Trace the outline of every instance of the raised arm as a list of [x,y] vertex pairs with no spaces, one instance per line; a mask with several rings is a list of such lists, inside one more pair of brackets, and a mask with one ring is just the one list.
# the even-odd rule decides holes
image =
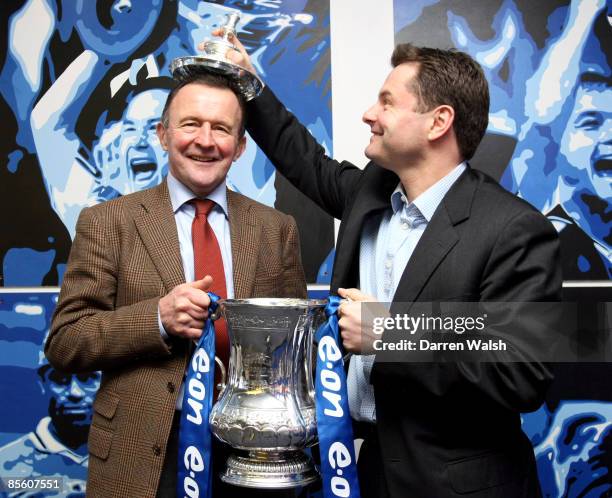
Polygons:
[[82,208],[94,203],[91,199],[91,192],[100,173],[85,150],[75,130],[76,123],[86,103],[107,70],[99,56],[92,51],[86,50],[72,62],[35,105],[31,115],[32,132],[40,166],[51,204],[67,228],[72,238],[74,238],[77,219]]
[[[267,86],[260,95],[247,103],[247,131],[278,170],[303,193],[333,217],[340,219],[345,208],[350,201],[352,193],[361,176],[361,170],[346,161],[340,162],[328,157],[325,150],[299,121],[276,97]],[[232,36],[231,40],[240,51],[229,50],[227,56],[234,62],[257,74],[244,47],[236,37]],[[218,36],[221,32],[217,30],[213,34]]]

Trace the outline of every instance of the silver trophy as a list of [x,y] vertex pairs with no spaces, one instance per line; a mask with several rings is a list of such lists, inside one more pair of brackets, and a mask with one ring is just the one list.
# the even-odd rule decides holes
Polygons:
[[236,26],[240,17],[237,13],[227,14],[227,23],[220,28],[225,32],[222,39],[206,41],[204,45],[204,55],[180,57],[173,60],[170,66],[170,70],[174,78],[180,81],[200,72],[209,72],[221,74],[235,80],[244,98],[248,101],[260,94],[264,86],[259,77],[248,70],[226,58],[227,50],[239,50],[229,41],[230,35],[236,35]]
[[227,322],[231,348],[228,381],[210,415],[211,432],[220,440],[238,450],[228,458],[226,469],[220,478],[225,482],[238,486],[268,489],[288,488],[306,485],[318,479],[318,473],[310,459],[303,450],[317,442],[312,364],[314,330],[325,321],[324,308],[326,301],[292,299],[261,298],[222,301],[222,312]]

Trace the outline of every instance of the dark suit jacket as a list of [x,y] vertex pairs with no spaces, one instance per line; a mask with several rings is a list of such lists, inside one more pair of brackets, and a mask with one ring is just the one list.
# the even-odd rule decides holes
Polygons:
[[[451,363],[407,364],[375,361],[370,379],[375,391],[380,456],[371,459],[379,465],[368,475],[361,475],[362,485],[382,477],[381,487],[370,496],[384,496],[385,492],[394,497],[531,497],[539,494],[532,449],[520,426],[519,412],[536,409],[541,403],[552,376],[543,364]],[[425,301],[555,301],[560,298],[561,274],[558,262],[558,240],[554,228],[542,215],[526,203],[507,192],[483,173],[468,168],[449,191],[434,214],[406,267],[396,292],[391,312],[399,310],[402,302]],[[370,162],[363,171],[348,163],[331,160],[312,137],[278,101],[267,88],[263,94],[248,104],[248,131],[283,175],[330,214],[341,220],[331,287],[332,293],[339,287],[353,287],[359,284],[359,243],[364,222],[370,215],[390,207],[390,195],[400,180],[396,175]]]
[[[156,187],[82,210],[45,352],[53,365],[67,372],[103,370],[102,382],[94,404],[94,413],[88,443],[90,453],[87,496],[100,498],[155,497],[178,395],[190,352],[186,341],[173,339],[169,347],[160,336],[157,311],[159,298],[185,281],[176,227],[166,181]],[[262,297],[306,297],[306,287],[300,260],[297,228],[292,218],[228,190],[228,207],[232,249],[235,298]]]

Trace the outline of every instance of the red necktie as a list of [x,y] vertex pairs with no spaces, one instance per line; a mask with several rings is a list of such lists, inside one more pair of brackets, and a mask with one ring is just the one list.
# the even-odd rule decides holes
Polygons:
[[[196,213],[192,223],[192,238],[194,254],[194,263],[195,279],[199,280],[209,274],[213,279],[213,284],[210,290],[222,298],[227,298],[227,290],[222,257],[218,241],[210,224],[206,218],[216,204],[211,199],[202,200],[195,199],[191,201],[195,206]],[[219,318],[215,323],[215,346],[216,354],[222,361],[227,369],[229,362],[229,340],[225,318]]]

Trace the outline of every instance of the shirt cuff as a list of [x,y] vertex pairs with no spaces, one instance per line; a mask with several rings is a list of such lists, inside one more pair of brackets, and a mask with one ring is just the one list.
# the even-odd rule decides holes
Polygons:
[[168,333],[166,331],[162,323],[159,309],[158,307],[158,312],[157,314],[159,331],[162,338],[166,343],[170,343],[170,337]]

